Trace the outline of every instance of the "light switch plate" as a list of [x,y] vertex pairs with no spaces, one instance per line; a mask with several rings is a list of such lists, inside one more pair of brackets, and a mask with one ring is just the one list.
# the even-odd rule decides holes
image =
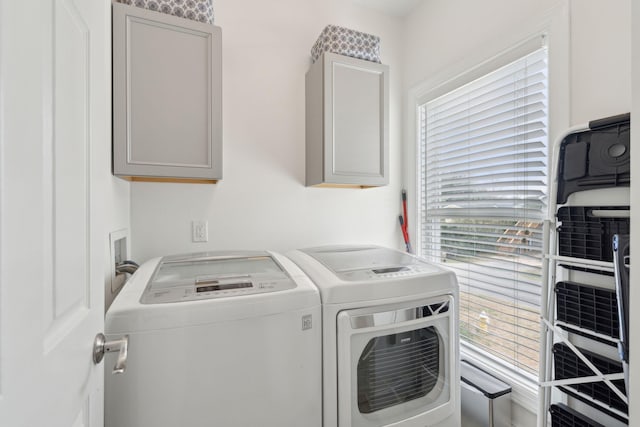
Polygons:
[[193,220],[192,223],[192,242],[208,242],[208,221],[204,220]]

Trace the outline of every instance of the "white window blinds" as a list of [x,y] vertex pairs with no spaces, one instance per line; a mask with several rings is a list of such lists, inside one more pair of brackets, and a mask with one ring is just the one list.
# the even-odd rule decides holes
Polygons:
[[460,286],[460,338],[483,352],[503,361],[519,373],[538,373],[539,319],[542,254],[542,226],[547,200],[547,50],[542,48],[489,74],[419,106],[421,158],[421,247],[422,255],[436,262],[440,262],[456,272]]

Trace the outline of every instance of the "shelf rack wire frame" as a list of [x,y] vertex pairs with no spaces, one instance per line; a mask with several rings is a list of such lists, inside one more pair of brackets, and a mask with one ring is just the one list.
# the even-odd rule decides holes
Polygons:
[[551,155],[549,163],[551,167],[548,183],[548,193],[549,201],[547,209],[547,217],[544,222],[543,228],[544,232],[544,245],[543,270],[547,274],[543,274],[541,294],[546,300],[541,305],[541,325],[540,356],[538,400],[539,404],[537,422],[538,427],[547,427],[548,423],[547,409],[550,405],[551,395],[549,387],[542,387],[541,384],[546,383],[551,377],[552,362],[550,350],[553,344],[553,334],[544,322],[556,308],[554,298],[549,298],[550,282],[555,284],[555,263],[551,262],[549,255],[550,249],[556,247],[555,224],[555,212],[557,208],[557,175],[560,146],[565,137],[573,133],[588,130],[588,124],[574,126],[568,129],[556,138],[551,148]]
[[547,319],[543,319],[543,323],[560,338],[562,342],[570,348],[582,362],[586,364],[596,375],[592,376],[558,380],[551,380],[539,383],[541,387],[562,386],[560,385],[576,384],[600,381],[604,381],[609,387],[624,403],[628,403],[626,395],[619,390],[610,380],[617,380],[624,379],[624,373],[614,374],[604,374],[576,347],[568,339],[564,338],[563,330],[559,327],[555,326]]
[[619,343],[619,339],[613,338],[610,336],[600,333],[595,332],[589,329],[582,328],[568,323],[556,320],[555,323],[556,326],[560,326],[561,329],[567,330],[570,332],[575,332],[584,334],[588,334],[601,341],[610,343],[615,346]]
[[[577,132],[590,131],[589,123],[570,127],[555,139],[551,149],[551,156],[550,160],[551,170],[549,177],[548,190],[549,200],[547,214],[543,227],[544,235],[543,243],[544,247],[543,270],[548,273],[543,275],[541,294],[546,299],[541,306],[541,325],[539,387],[539,402],[537,427],[545,427],[549,426],[549,417],[547,413],[551,403],[551,387],[556,386],[602,381],[624,402],[628,404],[628,398],[610,381],[622,379],[624,374],[604,374],[600,371],[587,359],[585,355],[568,340],[568,334],[553,324],[552,319],[555,312],[555,300],[553,292],[553,285],[556,281],[556,269],[559,262],[592,267],[597,267],[605,271],[613,271],[613,263],[593,260],[587,260],[583,262],[575,258],[555,255],[557,246],[556,225],[557,197],[559,160],[560,148],[563,140],[568,136]],[[558,339],[565,344],[594,372],[594,376],[558,380],[554,380],[552,371],[553,363],[551,349],[554,343],[554,338]]]

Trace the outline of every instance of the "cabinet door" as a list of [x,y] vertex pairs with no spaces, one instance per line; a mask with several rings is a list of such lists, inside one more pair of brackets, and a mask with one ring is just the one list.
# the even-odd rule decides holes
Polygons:
[[388,66],[325,52],[324,74],[325,124],[325,144],[324,172],[325,182],[332,183],[378,186],[388,184]]
[[221,31],[218,27],[122,4],[114,3],[113,8],[113,80],[114,108],[114,174],[125,177],[165,177],[215,180],[221,178]]

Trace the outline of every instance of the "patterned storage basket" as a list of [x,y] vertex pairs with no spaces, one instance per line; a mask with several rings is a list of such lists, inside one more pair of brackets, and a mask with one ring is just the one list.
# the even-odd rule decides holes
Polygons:
[[379,56],[379,51],[380,37],[333,25],[328,25],[323,30],[311,51],[313,63],[326,51],[379,63],[381,62]]
[[210,24],[214,24],[214,14],[212,0],[116,0],[119,2],[159,12]]

